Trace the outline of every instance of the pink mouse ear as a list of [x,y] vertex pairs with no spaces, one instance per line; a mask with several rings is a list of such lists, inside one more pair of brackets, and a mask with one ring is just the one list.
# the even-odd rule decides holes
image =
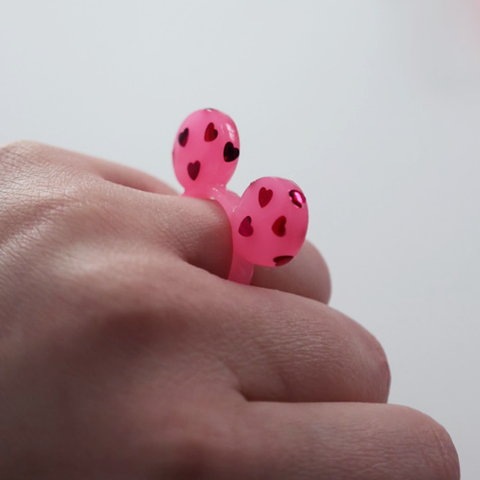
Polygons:
[[231,118],[218,110],[210,109],[204,109],[192,113],[182,124],[176,136],[173,151],[173,163],[177,179],[185,189],[185,195],[205,197],[210,198],[212,187],[219,190],[223,190],[233,174],[237,165],[240,152],[239,138],[236,126]]
[[306,236],[308,225],[308,209],[305,196],[300,188],[293,182],[285,179],[273,177],[266,177],[253,182],[245,191],[231,218],[234,253],[255,265],[268,266],[281,266],[293,259],[303,245]]
[[176,177],[185,189],[184,195],[196,197],[214,199],[222,205],[230,221],[232,232],[233,251],[229,279],[240,283],[249,284],[254,273],[254,265],[269,266],[281,266],[291,261],[301,248],[306,236],[308,225],[308,209],[305,196],[302,191],[295,183],[281,178],[271,177],[262,178],[252,183],[241,197],[226,189],[226,185],[234,173],[240,153],[238,132],[232,118],[214,109],[207,109],[194,112],[182,124],[176,136],[173,151],[173,161]]

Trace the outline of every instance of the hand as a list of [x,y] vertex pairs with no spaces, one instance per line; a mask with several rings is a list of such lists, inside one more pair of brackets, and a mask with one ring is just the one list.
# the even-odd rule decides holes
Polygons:
[[458,480],[458,458],[447,432],[427,416],[407,408],[386,405],[390,379],[386,358],[378,342],[358,324],[326,305],[330,292],[329,275],[323,260],[311,245],[306,245],[297,259],[279,270],[256,270],[253,287],[226,281],[230,260],[230,230],[222,209],[213,202],[180,197],[159,181],[135,170],[47,146],[20,142],[3,148],[0,155],[0,470],[2,479],[225,479],[234,480],[347,479]]

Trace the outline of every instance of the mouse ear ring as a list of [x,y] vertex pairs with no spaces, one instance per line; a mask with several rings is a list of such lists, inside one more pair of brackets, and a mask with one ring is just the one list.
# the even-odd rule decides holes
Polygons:
[[238,132],[234,122],[229,116],[217,110],[211,109],[205,109],[194,112],[186,118],[177,132],[172,153],[175,173],[178,180],[185,189],[185,195],[211,198],[212,189],[224,190],[235,171],[240,153],[240,148]]
[[293,259],[301,248],[305,240],[308,227],[308,208],[306,198],[299,186],[289,180],[273,177],[266,177],[253,182],[246,190],[242,196],[237,207],[233,213],[231,221],[234,255],[243,259],[254,265],[274,267],[284,265]]
[[185,189],[184,195],[214,199],[222,205],[230,221],[232,233],[233,253],[229,279],[240,283],[249,284],[252,278],[255,265],[274,267],[284,265],[293,259],[304,243],[308,226],[308,209],[305,196],[299,186],[289,180],[273,177],[264,177],[250,184],[241,197],[226,189],[226,185],[233,174],[240,154],[238,132],[231,118],[217,110],[208,109],[195,112],[184,121],[177,134],[173,152],[173,160],[176,176]]

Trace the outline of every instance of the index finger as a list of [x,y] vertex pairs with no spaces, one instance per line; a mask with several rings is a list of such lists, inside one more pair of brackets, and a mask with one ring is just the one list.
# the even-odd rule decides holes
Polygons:
[[[231,261],[232,245],[230,223],[221,206],[212,201],[176,196],[174,190],[152,176],[133,168],[121,165],[101,159],[34,142],[18,142],[4,148],[3,156],[18,159],[35,164],[47,174],[53,165],[68,166],[67,173],[70,177],[87,175],[96,180],[90,188],[94,188],[101,192],[111,191],[112,185],[116,186],[116,202],[122,203],[126,221],[144,235],[148,235],[157,243],[162,236],[180,256],[190,263],[223,278],[228,276]],[[330,295],[330,279],[327,266],[318,251],[308,241],[294,260],[285,266],[273,268],[256,267],[252,285],[293,293],[326,303]],[[158,235],[167,230],[165,235]]]

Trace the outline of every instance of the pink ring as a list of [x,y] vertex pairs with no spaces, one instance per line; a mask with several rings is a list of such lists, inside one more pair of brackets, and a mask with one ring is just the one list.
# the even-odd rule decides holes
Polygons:
[[284,265],[294,258],[304,243],[308,226],[308,208],[305,196],[300,188],[294,183],[285,179],[273,177],[264,177],[250,184],[241,197],[225,188],[235,171],[240,153],[239,138],[235,124],[230,117],[214,109],[207,109],[194,112],[182,123],[176,138],[173,151],[173,163],[177,178],[185,189],[184,196],[214,199],[223,207],[230,221],[232,232],[233,255],[228,279],[239,283],[250,284],[255,265],[274,267]]

